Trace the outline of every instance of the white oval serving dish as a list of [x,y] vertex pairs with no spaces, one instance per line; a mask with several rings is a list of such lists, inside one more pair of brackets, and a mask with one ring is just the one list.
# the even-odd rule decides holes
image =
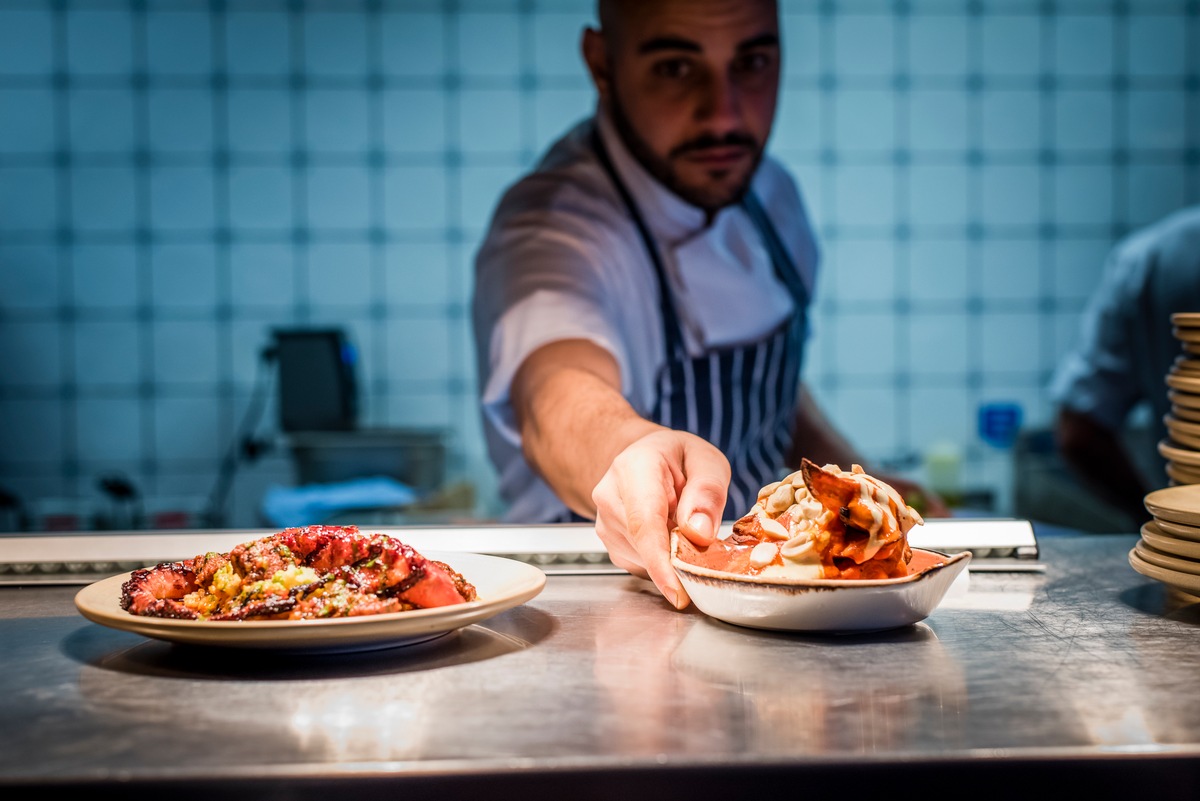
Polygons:
[[754,628],[795,632],[844,633],[875,631],[900,627],[921,621],[933,612],[971,559],[971,554],[966,551],[951,555],[913,547],[913,560],[919,567],[917,572],[901,578],[864,580],[844,579],[770,579],[718,571],[688,563],[679,556],[679,534],[673,534],[671,543],[672,563],[690,597],[699,610],[712,617],[732,624]]

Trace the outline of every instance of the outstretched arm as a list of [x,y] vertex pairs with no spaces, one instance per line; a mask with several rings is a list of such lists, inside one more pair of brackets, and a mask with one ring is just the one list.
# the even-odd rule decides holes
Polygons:
[[614,564],[640,576],[650,578],[673,605],[682,610],[690,601],[669,561],[669,531],[675,525],[698,546],[712,542],[724,509],[730,474],[728,462],[718,449],[697,436],[668,429],[640,417],[620,393],[620,370],[610,353],[589,341],[575,339],[546,344],[530,355],[517,372],[512,387],[512,400],[526,460],[573,512],[596,519],[596,529]]
[[1058,413],[1056,423],[1056,438],[1059,451],[1065,462],[1087,487],[1136,521],[1148,517],[1144,504],[1144,495],[1150,491],[1121,442],[1117,432],[1098,423],[1087,415],[1063,407]]

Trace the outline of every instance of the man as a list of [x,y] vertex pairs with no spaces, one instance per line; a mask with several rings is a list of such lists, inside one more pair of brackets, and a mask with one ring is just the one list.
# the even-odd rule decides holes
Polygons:
[[[675,607],[690,603],[669,562],[668,541],[672,525],[700,546],[712,541],[720,520],[748,512],[759,488],[798,467],[800,455],[847,468],[863,461],[826,420],[798,378],[818,255],[798,189],[779,164],[763,157],[776,107],[781,60],[777,7],[772,0],[599,0],[599,28],[584,31],[581,50],[598,93],[598,113],[553,145],[536,170],[505,193],[478,256],[474,316],[488,444],[513,521],[546,522],[592,518],[614,564],[652,580]],[[902,493],[914,487],[895,480]]]
[[[1112,250],[1103,277],[1085,310],[1079,343],[1061,362],[1051,384],[1050,394],[1057,404],[1056,439],[1063,459],[1095,494],[1125,514],[1134,526],[1150,517],[1144,506],[1145,493],[1167,485],[1164,463],[1154,444],[1168,436],[1164,420],[1171,407],[1165,378],[1182,349],[1172,330],[1172,313],[1200,311],[1200,206],[1179,211],[1127,237]],[[1131,454],[1121,436],[1134,410],[1145,403],[1150,408],[1150,439],[1146,453]]]

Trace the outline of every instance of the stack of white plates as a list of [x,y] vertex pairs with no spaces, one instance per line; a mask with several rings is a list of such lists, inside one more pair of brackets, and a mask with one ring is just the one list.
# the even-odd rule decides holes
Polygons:
[[1151,492],[1145,496],[1144,502],[1153,519],[1142,526],[1140,539],[1129,554],[1130,565],[1139,573],[1191,594],[1200,594],[1200,485],[1180,485]]
[[1159,453],[1167,460],[1166,471],[1173,485],[1200,484],[1200,312],[1171,314],[1174,335],[1181,343],[1182,351],[1165,377],[1171,409],[1164,419],[1169,437],[1158,444]]

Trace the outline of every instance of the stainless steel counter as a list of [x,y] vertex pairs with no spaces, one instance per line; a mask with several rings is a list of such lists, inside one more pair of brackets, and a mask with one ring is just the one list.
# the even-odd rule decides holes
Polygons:
[[791,635],[742,629],[667,608],[648,584],[626,575],[550,575],[544,593],[520,608],[429,643],[364,654],[277,657],[174,646],[91,624],[74,611],[72,586],[0,587],[0,792],[58,787],[127,798],[160,791],[177,799],[253,792],[267,798],[387,797],[599,799],[730,798],[780,787],[812,799],[832,791],[849,798],[922,786],[977,798],[1028,795],[1069,781],[1070,797],[1200,798],[1200,603],[1135,574],[1126,561],[1134,536],[1050,536],[1039,539],[1044,573],[974,572],[925,623],[888,633],[840,637]]

